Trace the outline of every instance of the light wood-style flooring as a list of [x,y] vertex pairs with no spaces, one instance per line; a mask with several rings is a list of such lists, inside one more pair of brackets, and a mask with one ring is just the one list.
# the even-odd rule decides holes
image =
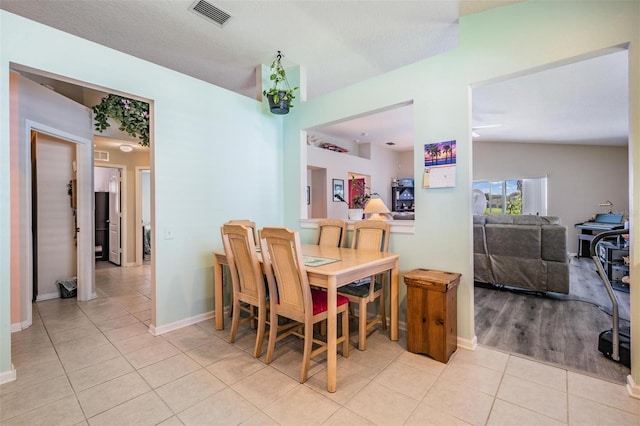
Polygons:
[[[583,372],[601,378],[619,383],[625,383],[631,369],[605,358],[597,349],[599,333],[612,327],[611,304],[603,284],[591,259],[571,257],[570,262],[570,294],[566,295],[552,293],[542,296],[492,288],[475,287],[475,320],[478,343],[511,353],[523,355],[539,361],[555,364],[569,370]],[[629,327],[629,293],[615,291],[620,307],[620,327]]]

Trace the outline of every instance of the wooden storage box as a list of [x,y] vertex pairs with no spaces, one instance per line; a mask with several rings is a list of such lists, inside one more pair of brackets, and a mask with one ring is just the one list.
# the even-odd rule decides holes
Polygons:
[[461,274],[455,273],[424,269],[417,269],[404,274],[404,281],[407,287],[407,341],[408,351],[428,355],[438,361],[447,363],[450,357],[457,348],[457,287]]

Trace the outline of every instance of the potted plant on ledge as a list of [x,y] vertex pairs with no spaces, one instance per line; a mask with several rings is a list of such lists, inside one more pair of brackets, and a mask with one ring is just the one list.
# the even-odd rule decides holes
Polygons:
[[365,184],[364,179],[358,179],[352,175],[350,184],[351,188],[350,194],[353,195],[348,203],[341,195],[337,194],[335,195],[339,200],[346,203],[349,208],[348,216],[350,220],[361,220],[364,215],[364,209],[367,203],[370,199],[372,195],[378,195],[375,193],[368,193],[369,188]]
[[267,90],[263,90],[263,95],[267,96],[269,103],[271,112],[278,115],[287,114],[290,108],[294,108],[292,102],[295,98],[294,91],[298,89],[298,87],[291,88],[287,80],[285,70],[281,62],[283,56],[279,50],[276,57],[273,61],[270,68],[270,79],[273,83],[273,86]]

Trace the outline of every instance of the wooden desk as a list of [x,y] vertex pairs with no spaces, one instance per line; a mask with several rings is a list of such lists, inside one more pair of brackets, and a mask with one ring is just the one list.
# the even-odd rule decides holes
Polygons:
[[[399,304],[398,298],[399,254],[319,246],[315,245],[303,244],[302,249],[303,255],[340,259],[341,261],[318,267],[306,267],[310,284],[327,289],[328,307],[327,334],[328,347],[327,352],[327,391],[336,392],[337,334],[337,315],[336,311],[337,289],[356,280],[387,271],[391,270],[390,289],[390,340],[398,340],[398,316]],[[224,328],[222,265],[227,264],[225,252],[217,249],[214,253],[215,293],[215,319],[216,329],[220,330]]]

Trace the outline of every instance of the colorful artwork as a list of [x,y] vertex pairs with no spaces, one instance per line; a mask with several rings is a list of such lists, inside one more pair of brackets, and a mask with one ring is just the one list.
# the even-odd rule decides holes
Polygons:
[[442,142],[431,144],[425,144],[424,149],[424,166],[426,167],[451,164],[456,164],[456,140]]
[[456,141],[452,140],[438,143],[424,145],[424,167],[425,165],[423,184],[423,188],[434,188],[455,187],[456,163],[457,156],[456,147]]

